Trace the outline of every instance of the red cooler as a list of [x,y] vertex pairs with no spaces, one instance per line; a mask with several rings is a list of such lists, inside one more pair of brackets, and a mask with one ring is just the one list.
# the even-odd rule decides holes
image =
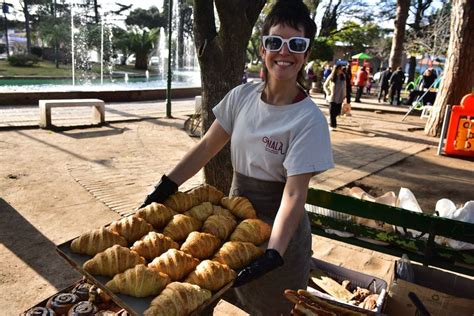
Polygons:
[[452,107],[449,126],[447,133],[445,149],[444,150],[447,155],[454,155],[474,157],[474,92],[463,97],[461,101],[461,105]]

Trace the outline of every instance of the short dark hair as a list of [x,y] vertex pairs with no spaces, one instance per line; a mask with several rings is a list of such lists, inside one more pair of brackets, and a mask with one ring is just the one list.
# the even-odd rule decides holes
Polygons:
[[[271,27],[279,24],[288,26],[299,30],[302,25],[303,28],[304,36],[310,40],[307,52],[305,54],[311,54],[311,47],[315,37],[316,31],[316,23],[311,19],[309,10],[302,0],[278,0],[273,6],[270,12],[266,17],[262,29],[262,35],[268,35]],[[298,75],[297,82],[302,86],[309,89],[306,85],[304,77],[304,64]],[[265,79],[267,75],[266,66],[264,69]]]

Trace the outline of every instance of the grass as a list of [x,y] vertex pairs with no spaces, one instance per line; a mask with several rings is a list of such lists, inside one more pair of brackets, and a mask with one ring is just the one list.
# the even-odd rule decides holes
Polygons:
[[[71,65],[69,64],[65,65],[60,63],[58,68],[56,68],[54,62],[46,61],[41,61],[37,64],[31,67],[14,67],[10,65],[6,60],[0,60],[0,76],[6,76],[11,77],[18,76],[23,77],[21,76],[54,77],[71,77]],[[135,69],[133,65],[114,65],[114,71],[121,71],[138,74],[145,75],[145,70],[141,70]],[[92,64],[92,71],[100,74],[100,64]],[[156,74],[158,69],[149,69],[150,75]]]

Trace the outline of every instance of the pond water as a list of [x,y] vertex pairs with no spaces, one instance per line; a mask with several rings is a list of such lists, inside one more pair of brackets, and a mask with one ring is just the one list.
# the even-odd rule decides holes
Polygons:
[[[103,84],[101,84],[100,77],[92,79],[76,80],[76,85],[72,85],[72,79],[36,79],[32,78],[12,79],[0,79],[0,92],[16,92],[61,91],[98,91],[129,90],[152,89],[162,89],[166,88],[167,84],[166,76],[135,77],[131,76],[126,77],[124,73],[122,77],[115,77],[111,79],[104,77]],[[200,71],[180,70],[174,70],[173,73],[172,87],[201,87]]]

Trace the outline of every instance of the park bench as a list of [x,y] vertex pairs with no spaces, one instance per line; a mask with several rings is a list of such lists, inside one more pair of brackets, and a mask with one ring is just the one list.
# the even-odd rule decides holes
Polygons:
[[[347,220],[320,214],[320,212],[308,212],[311,223],[313,233],[325,237],[399,257],[406,253],[410,259],[417,261],[426,266],[432,266],[468,275],[474,276],[474,251],[461,251],[435,243],[435,236],[442,236],[464,242],[474,243],[474,224],[439,217],[426,214],[418,213],[399,208],[363,200],[331,192],[310,188],[308,192],[307,203],[315,206],[345,214],[376,220],[407,229],[412,229],[424,234],[424,239],[396,233],[392,233],[379,230]],[[335,234],[328,233],[327,228],[352,233],[355,237],[341,237]],[[385,246],[378,245],[369,241],[360,239],[360,236],[389,244]]]
[[39,100],[40,119],[39,124],[40,128],[50,128],[52,124],[51,123],[51,108],[66,107],[82,107],[87,106],[92,107],[92,122],[95,124],[101,124],[105,123],[105,105],[103,100],[97,99],[55,99],[51,100]]

